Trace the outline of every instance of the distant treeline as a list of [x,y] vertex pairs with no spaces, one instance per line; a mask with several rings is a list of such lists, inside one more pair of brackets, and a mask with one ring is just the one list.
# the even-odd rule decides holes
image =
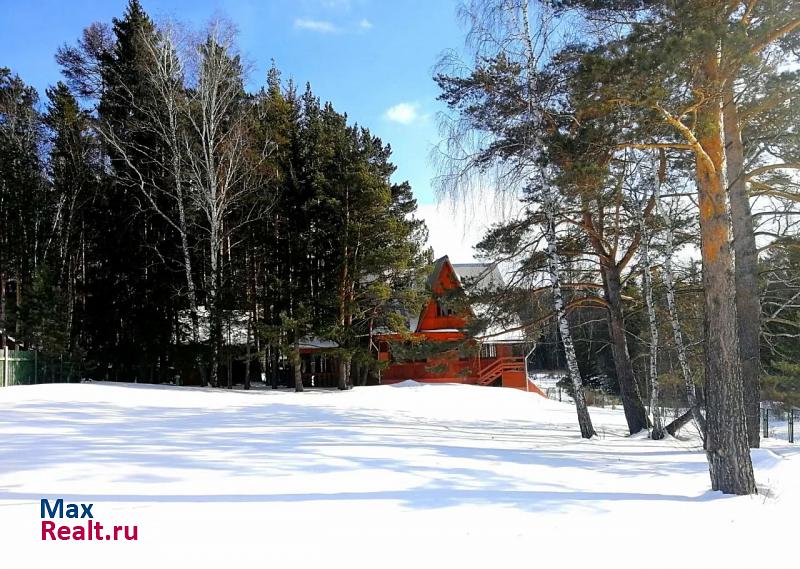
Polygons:
[[74,45],[67,44],[56,53],[65,80],[48,89],[44,100],[9,69],[0,68],[0,292],[0,343],[12,338],[20,345],[69,358],[87,378],[168,382],[187,373],[205,384],[219,385],[232,314],[237,315],[239,343],[251,358],[278,358],[299,368],[299,341],[306,336],[336,341],[346,386],[351,360],[365,361],[363,338],[369,328],[384,325],[402,308],[418,306],[419,284],[430,261],[424,223],[413,216],[417,206],[408,183],[392,184],[391,148],[311,93],[282,80],[277,68],[270,69],[264,86],[254,93],[245,90],[243,66],[230,27],[217,21],[196,37],[179,31],[180,26],[156,26],[136,0],[131,0],[123,16],[109,24],[92,23]]

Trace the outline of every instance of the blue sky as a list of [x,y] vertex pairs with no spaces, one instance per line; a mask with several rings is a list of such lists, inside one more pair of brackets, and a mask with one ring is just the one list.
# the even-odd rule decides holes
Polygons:
[[[438,139],[435,114],[443,106],[436,102],[437,88],[432,79],[433,66],[442,50],[463,47],[464,34],[456,19],[456,0],[140,0],[152,17],[180,19],[198,28],[213,16],[223,16],[233,21],[240,30],[240,48],[253,66],[249,84],[253,90],[262,84],[272,58],[286,77],[302,85],[309,81],[315,93],[392,145],[394,162],[398,167],[396,181],[409,179],[420,204],[432,204],[430,148]],[[44,94],[44,89],[61,78],[53,57],[58,45],[75,42],[84,27],[95,21],[108,21],[123,14],[127,0],[35,0],[27,2],[0,0],[0,66],[7,66]]]

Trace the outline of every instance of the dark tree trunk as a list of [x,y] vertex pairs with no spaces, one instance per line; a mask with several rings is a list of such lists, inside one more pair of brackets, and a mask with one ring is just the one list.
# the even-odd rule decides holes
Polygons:
[[6,320],[6,281],[7,283],[6,273],[0,270],[0,349],[6,346],[7,325]]
[[683,427],[691,422],[694,417],[694,412],[691,408],[683,414],[668,424],[665,428],[666,432],[673,436],[675,436]]
[[630,434],[634,434],[649,427],[649,423],[646,411],[634,373],[628,349],[622,310],[621,281],[619,269],[610,263],[602,266],[603,281],[606,299],[609,305],[607,313],[609,332],[612,344],[612,353],[625,415]]
[[[699,197],[701,248],[705,297],[705,378],[707,390],[707,429],[706,450],[713,490],[740,495],[757,493],[745,426],[743,394],[739,363],[733,260],[730,242],[730,218],[728,213],[724,167],[725,158],[722,137],[722,112],[720,99],[712,99],[697,110],[698,143],[701,149],[696,150],[696,173]],[[699,76],[699,87],[714,90],[720,85],[717,52],[709,53]]]
[[341,355],[338,368],[338,389],[345,390],[349,388],[350,384],[350,376],[351,360],[352,356],[348,355]]
[[212,387],[219,387],[220,383],[219,376],[220,360],[222,356],[222,326],[221,319],[216,306],[216,299],[211,301],[210,322],[211,364],[210,375],[209,380]]
[[249,328],[248,331],[248,338],[246,348],[245,362],[244,381],[244,389],[249,390],[251,386],[250,380],[251,368],[251,354],[250,347]]
[[279,357],[279,353],[277,349],[272,345],[270,348],[270,371],[269,369],[270,377],[271,389],[278,389],[278,375]]
[[227,350],[227,388],[232,390],[233,380],[233,360],[231,350],[231,346],[228,346]]
[[294,376],[294,384],[296,392],[303,392],[304,390],[302,378],[302,362],[300,353],[299,346],[296,345],[292,347],[293,352],[292,355],[292,360]]
[[729,193],[735,261],[735,275],[737,322],[739,341],[739,352],[747,435],[750,448],[758,448],[760,444],[759,424],[760,414],[760,385],[759,381],[760,361],[760,308],[758,281],[758,257],[748,191],[744,170],[744,152],[737,108],[732,85],[729,81],[725,91],[724,112],[724,127]]

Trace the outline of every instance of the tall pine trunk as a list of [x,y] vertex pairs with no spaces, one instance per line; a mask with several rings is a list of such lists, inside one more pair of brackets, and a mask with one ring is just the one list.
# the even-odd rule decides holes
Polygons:
[[547,242],[547,257],[555,311],[567,363],[568,371],[573,388],[579,426],[582,438],[590,439],[595,435],[585,398],[581,377],[571,333],[565,311],[560,281],[560,259],[556,248],[555,207],[553,203],[545,203],[544,208],[546,219],[545,237]]
[[338,291],[339,312],[338,317],[340,330],[340,346],[343,350],[339,358],[337,387],[341,390],[348,389],[350,366],[352,355],[348,350],[351,346],[343,344],[349,343],[349,330],[351,322],[348,292],[350,288],[350,281],[352,277],[350,271],[350,250],[349,246],[350,212],[350,192],[348,186],[345,191],[344,208],[344,221],[341,236],[342,243],[341,252],[341,266],[339,278]]
[[345,390],[349,388],[351,383],[350,378],[352,355],[348,353],[343,353],[340,357],[338,369],[338,389]]
[[613,260],[609,259],[601,267],[605,294],[608,304],[607,313],[609,332],[611,340],[612,353],[625,415],[630,434],[634,434],[649,427],[649,423],[633,368],[629,353],[622,310],[621,276],[619,269]]
[[728,192],[734,241],[735,271],[736,302],[740,365],[743,390],[746,426],[749,446],[757,449],[760,445],[759,419],[760,415],[760,385],[759,381],[760,361],[760,308],[758,281],[758,260],[753,221],[744,169],[744,153],[737,107],[732,82],[728,80],[725,88],[723,109],[726,168],[729,187]]
[[[707,390],[707,429],[706,450],[713,490],[739,495],[757,493],[746,432],[742,383],[739,371],[739,360],[733,267],[733,256],[730,243],[730,219],[727,208],[726,183],[724,173],[725,154],[723,144],[721,98],[714,96],[697,110],[697,141],[700,147],[696,153],[696,174],[699,198],[701,245],[705,302],[705,375]],[[699,92],[720,93],[718,52],[714,50],[707,53],[702,69],[698,72]]]

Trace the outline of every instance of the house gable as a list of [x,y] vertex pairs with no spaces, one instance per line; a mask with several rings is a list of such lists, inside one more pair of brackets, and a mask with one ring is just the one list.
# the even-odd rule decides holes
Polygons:
[[436,261],[432,272],[428,279],[428,286],[435,297],[428,301],[422,311],[417,325],[416,332],[441,330],[460,330],[466,327],[466,320],[471,315],[462,313],[457,314],[442,304],[438,298],[444,296],[449,292],[462,288],[460,280],[448,257],[444,256]]

